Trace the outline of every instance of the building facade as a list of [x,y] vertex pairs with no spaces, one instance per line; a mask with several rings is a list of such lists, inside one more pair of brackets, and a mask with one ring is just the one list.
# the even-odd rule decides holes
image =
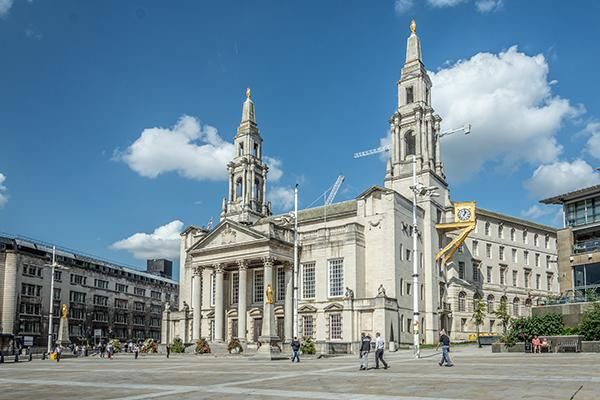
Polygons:
[[[229,182],[227,195],[223,200],[220,224],[210,231],[192,226],[182,233],[180,260],[181,296],[178,310],[165,310],[162,341],[168,343],[177,336],[188,342],[202,337],[218,343],[237,338],[248,346],[255,346],[261,336],[266,302],[265,290],[269,285],[273,290],[277,335],[281,341],[289,341],[294,333],[314,338],[319,352],[354,352],[362,331],[373,335],[378,331],[391,346],[412,343],[415,329],[422,342],[435,343],[441,328],[447,328],[454,338],[462,339],[472,327],[462,319],[470,319],[466,302],[459,307],[458,300],[478,293],[483,299],[493,294],[496,303],[505,295],[512,301],[518,297],[519,310],[534,299],[557,290],[555,280],[550,288],[535,289],[537,274],[545,279],[547,273],[532,263],[556,254],[555,250],[534,246],[533,241],[547,238],[555,246],[555,229],[479,209],[479,225],[501,226],[527,233],[528,243],[514,242],[477,232],[467,246],[478,240],[483,252],[489,243],[495,253],[506,240],[504,251],[508,261],[471,255],[466,250],[459,254],[450,268],[442,268],[436,260],[436,254],[452,237],[438,233],[435,224],[452,221],[453,210],[441,155],[440,119],[431,106],[431,81],[423,64],[420,41],[413,26],[407,42],[406,58],[398,83],[398,106],[389,121],[392,134],[391,153],[386,166],[383,186],[372,186],[352,200],[298,212],[299,251],[298,292],[298,326],[293,326],[294,304],[293,288],[294,234],[287,216],[273,216],[266,195],[268,169],[261,158],[263,141],[257,126],[254,103],[249,94],[243,106],[242,119],[234,140],[236,155],[228,166]],[[412,240],[413,222],[413,167],[419,184],[436,189],[437,197],[418,197],[416,206],[418,251],[414,252]],[[475,281],[464,272],[476,264],[487,273],[488,266],[492,267],[493,282]],[[525,250],[530,253],[531,264],[509,261],[512,247],[518,250],[520,260]],[[516,286],[498,281],[501,271],[511,276],[517,270]],[[413,295],[416,291],[420,300],[418,321],[413,316]],[[413,259],[418,261],[418,285],[413,284]],[[492,332],[499,329],[493,323]]]
[[[116,338],[122,340],[155,338],[160,339],[163,304],[178,303],[178,283],[172,280],[61,249],[56,252],[56,262],[66,269],[55,268],[53,303],[53,327],[55,336],[58,332],[61,304],[68,304],[70,340],[75,343],[90,343]],[[16,338],[33,337],[33,346],[47,346],[48,326],[50,306],[51,275],[52,247],[44,243],[12,237],[0,237],[0,331],[4,334],[13,334]]]
[[588,290],[594,290],[600,294],[600,185],[596,185],[542,200],[543,204],[558,204],[563,206],[564,228],[558,231],[558,260],[560,279],[560,289],[563,294],[582,298]]

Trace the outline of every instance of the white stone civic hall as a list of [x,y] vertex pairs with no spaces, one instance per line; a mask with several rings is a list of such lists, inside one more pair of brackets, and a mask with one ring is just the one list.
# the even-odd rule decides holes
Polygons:
[[[431,106],[431,81],[423,64],[420,41],[414,29],[407,40],[406,59],[398,83],[398,106],[391,118],[392,144],[382,186],[374,185],[352,200],[299,211],[298,335],[315,339],[318,351],[326,353],[355,351],[361,332],[380,332],[391,346],[412,344],[415,326],[422,343],[435,343],[440,329],[445,328],[454,340],[468,339],[476,330],[471,318],[473,301],[486,301],[489,312],[481,331],[500,332],[502,328],[493,313],[501,301],[506,302],[512,315],[526,315],[531,305],[559,291],[556,259],[556,229],[494,212],[477,209],[477,228],[457,251],[448,267],[442,269],[435,259],[436,254],[453,236],[438,234],[435,224],[452,220],[452,204],[441,155],[440,136],[440,119]],[[220,223],[211,231],[190,225],[182,234],[180,261],[180,303],[178,309],[167,309],[163,314],[162,343],[171,343],[176,336],[189,343],[203,337],[214,343],[227,343],[236,337],[247,347],[256,346],[262,336],[288,343],[293,333],[293,282],[294,240],[293,227],[272,215],[266,196],[268,169],[263,160],[263,143],[255,116],[255,106],[248,91],[243,107],[241,122],[234,140],[235,156],[228,165],[229,181],[222,207]],[[428,187],[436,187],[440,197],[417,197],[418,252],[414,254],[412,239],[412,170],[415,157],[417,181]],[[416,290],[420,299],[420,321],[413,321],[413,295]],[[419,287],[413,285],[413,257],[418,257]],[[271,332],[262,332],[266,325]]]

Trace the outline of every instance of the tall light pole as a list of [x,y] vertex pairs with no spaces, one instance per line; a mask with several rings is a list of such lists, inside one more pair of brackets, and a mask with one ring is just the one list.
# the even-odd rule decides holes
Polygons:
[[57,247],[53,246],[52,251],[52,263],[49,267],[51,268],[51,279],[50,302],[49,314],[48,333],[48,337],[47,350],[48,354],[52,352],[53,332],[53,316],[54,290],[55,274],[55,270],[58,266],[59,269],[68,269],[56,263],[56,248]]
[[298,254],[298,184],[296,184],[294,191],[294,260],[293,283],[293,337],[298,337],[298,295],[299,277]]

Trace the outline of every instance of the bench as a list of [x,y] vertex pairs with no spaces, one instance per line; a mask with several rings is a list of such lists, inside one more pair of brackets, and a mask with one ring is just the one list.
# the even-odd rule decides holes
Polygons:
[[574,352],[579,352],[580,350],[580,341],[577,339],[568,338],[570,339],[564,339],[559,341],[559,342],[555,347],[555,352],[558,352],[562,350],[563,352],[567,349],[573,349]]

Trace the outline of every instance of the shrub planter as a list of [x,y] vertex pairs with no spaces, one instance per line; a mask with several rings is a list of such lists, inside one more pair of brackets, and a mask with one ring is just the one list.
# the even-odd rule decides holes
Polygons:
[[592,352],[599,353],[600,351],[600,341],[582,341],[581,344],[581,351],[584,352]]
[[525,343],[517,343],[512,346],[509,346],[504,343],[497,342],[492,344],[492,352],[494,353],[515,352],[521,352],[521,353],[525,352]]

